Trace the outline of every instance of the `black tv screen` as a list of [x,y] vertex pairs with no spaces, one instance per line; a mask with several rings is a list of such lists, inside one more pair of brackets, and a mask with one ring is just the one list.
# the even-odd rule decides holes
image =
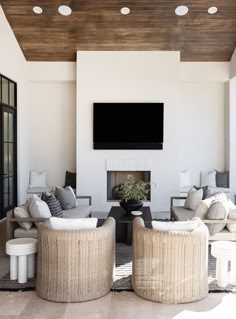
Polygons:
[[164,118],[164,103],[94,103],[94,120],[93,135],[94,149],[162,149],[163,140]]

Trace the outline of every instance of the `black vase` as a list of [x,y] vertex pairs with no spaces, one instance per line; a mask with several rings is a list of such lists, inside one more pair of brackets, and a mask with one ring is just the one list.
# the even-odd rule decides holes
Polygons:
[[143,205],[143,202],[139,200],[126,200],[128,201],[123,200],[121,201],[120,202],[120,206],[127,212],[135,211],[140,209]]

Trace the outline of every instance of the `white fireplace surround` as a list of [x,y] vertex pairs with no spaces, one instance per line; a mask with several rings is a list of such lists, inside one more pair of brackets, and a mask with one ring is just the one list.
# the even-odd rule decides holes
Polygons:
[[117,159],[107,158],[106,161],[106,171],[151,171],[151,161],[148,159],[135,159],[123,158]]

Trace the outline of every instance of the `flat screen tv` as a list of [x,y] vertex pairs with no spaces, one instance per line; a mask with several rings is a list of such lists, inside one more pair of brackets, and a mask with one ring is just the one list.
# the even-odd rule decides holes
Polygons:
[[164,103],[94,103],[93,118],[93,135],[94,149],[154,149],[163,149],[164,112]]

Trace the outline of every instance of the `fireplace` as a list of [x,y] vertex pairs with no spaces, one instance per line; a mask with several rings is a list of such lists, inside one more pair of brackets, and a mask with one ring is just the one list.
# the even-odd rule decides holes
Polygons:
[[125,182],[128,176],[129,175],[133,175],[135,178],[136,182],[140,181],[144,181],[145,182],[150,183],[150,192],[148,197],[148,201],[152,200],[151,199],[150,197],[151,191],[151,171],[128,171],[124,170],[126,171],[107,171],[107,201],[119,201],[120,199],[120,194],[119,189],[121,185]]

